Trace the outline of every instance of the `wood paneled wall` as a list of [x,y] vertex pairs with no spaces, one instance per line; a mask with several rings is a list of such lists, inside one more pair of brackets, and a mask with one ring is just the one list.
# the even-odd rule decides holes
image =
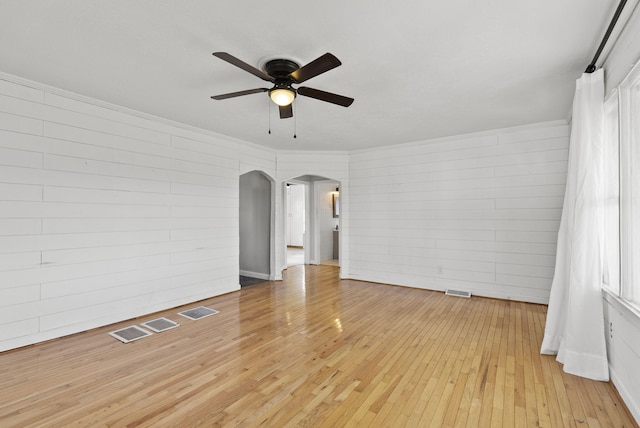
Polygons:
[[0,79],[0,351],[64,335],[238,289],[238,181],[241,155],[243,169],[262,169],[275,174],[275,154],[270,151],[205,134],[171,123],[16,79]]
[[555,260],[555,250],[566,179],[569,127],[562,121],[486,133],[393,146],[352,153],[350,163],[350,278],[439,290],[450,288],[468,290],[479,295],[547,304]]

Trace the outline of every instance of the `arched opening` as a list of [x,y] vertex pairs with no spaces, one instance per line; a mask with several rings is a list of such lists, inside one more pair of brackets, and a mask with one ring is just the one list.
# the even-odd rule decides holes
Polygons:
[[274,236],[273,226],[274,218],[274,200],[273,195],[274,181],[261,171],[250,171],[240,176],[239,181],[239,263],[240,285],[245,286],[271,279],[273,279],[274,257],[273,258]]
[[[339,212],[334,208],[337,201],[339,206],[339,192],[340,182],[329,178],[312,175],[306,175],[284,180],[283,193],[283,207],[285,223],[284,234],[284,262],[283,269],[300,263],[300,252],[303,250],[304,264],[324,264],[339,266],[339,235],[340,221]],[[302,248],[291,239],[291,234],[295,229],[289,229],[289,224],[296,225],[303,225],[302,240]],[[302,210],[296,206],[300,198],[303,194],[304,206]],[[303,218],[294,218],[294,216],[303,216]]]

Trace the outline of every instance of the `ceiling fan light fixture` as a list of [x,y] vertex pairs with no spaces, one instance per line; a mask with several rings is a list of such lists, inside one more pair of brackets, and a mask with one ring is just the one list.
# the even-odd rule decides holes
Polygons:
[[272,101],[279,106],[287,106],[291,104],[294,100],[296,96],[295,91],[290,88],[280,88],[276,87],[276,88],[270,90],[269,95]]
[[220,100],[264,92],[268,92],[271,99],[279,108],[279,113],[281,120],[293,117],[292,103],[298,95],[345,107],[349,107],[355,99],[303,86],[293,89],[292,84],[300,84],[314,77],[340,66],[341,62],[332,54],[328,52],[300,68],[298,62],[284,58],[266,59],[260,63],[261,70],[225,52],[214,52],[213,55],[224,61],[245,71],[263,80],[275,84],[270,88],[258,88],[211,96],[215,100]]

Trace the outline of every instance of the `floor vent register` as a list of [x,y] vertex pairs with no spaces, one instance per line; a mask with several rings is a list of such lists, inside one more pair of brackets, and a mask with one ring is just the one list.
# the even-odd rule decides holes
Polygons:
[[445,292],[446,295],[460,297],[470,298],[471,296],[471,292],[469,291],[461,290],[447,289]]
[[196,320],[219,313],[219,311],[215,310],[202,306],[194,308],[180,312],[179,311],[179,315],[181,315],[192,320]]
[[111,332],[108,334],[124,343],[128,343],[151,335],[151,333],[135,325],[128,327],[122,329]]
[[159,333],[171,329],[178,327],[180,324],[178,323],[163,317],[146,322],[142,323],[141,325],[148,328],[157,333]]

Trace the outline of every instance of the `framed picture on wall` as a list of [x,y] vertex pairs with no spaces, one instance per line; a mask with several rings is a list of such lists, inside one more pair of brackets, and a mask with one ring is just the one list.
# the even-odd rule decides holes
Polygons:
[[340,209],[340,199],[339,194],[334,193],[332,196],[333,204],[333,215],[334,219],[339,217]]

